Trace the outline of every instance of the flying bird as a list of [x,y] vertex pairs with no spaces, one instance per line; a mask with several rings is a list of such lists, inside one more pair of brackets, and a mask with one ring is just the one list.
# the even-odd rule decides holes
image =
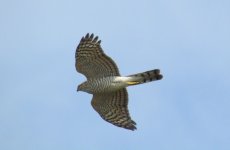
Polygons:
[[76,49],[75,58],[76,61],[75,66],[77,71],[82,74],[86,76],[87,80],[78,86],[77,91],[83,91],[93,95],[91,103],[92,106],[99,114],[104,120],[116,126],[131,130],[136,130],[136,124],[131,118],[128,109],[128,95],[126,87],[149,82],[162,79],[163,77],[160,73],[160,69],[156,69],[144,72],[126,76],[121,76],[118,68],[115,62],[108,56],[104,52],[101,47],[101,40],[98,40],[98,36],[94,37],[94,35],[88,33],[81,39],[79,44]]

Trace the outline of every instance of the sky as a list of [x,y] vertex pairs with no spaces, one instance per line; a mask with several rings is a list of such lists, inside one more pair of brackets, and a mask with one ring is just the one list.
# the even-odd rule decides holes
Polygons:
[[[100,0],[95,1],[91,0],[80,1],[76,0],[0,0],[0,140],[0,150],[7,150],[88,150],[92,149],[97,150],[155,149],[160,150],[230,150],[230,143],[230,96],[229,92],[230,86],[230,4],[230,0],[163,0],[159,1],[153,0],[138,1],[134,0],[118,0],[114,1]],[[128,75],[154,69],[160,69],[164,77],[162,80],[128,88],[129,96],[129,110],[132,118],[137,124],[137,130],[133,131],[122,129],[105,122],[93,109],[90,103],[92,95],[76,91],[77,85],[83,82],[87,79],[75,71],[75,50],[80,40],[86,33],[93,33],[99,36],[103,50],[116,62],[122,75]]]

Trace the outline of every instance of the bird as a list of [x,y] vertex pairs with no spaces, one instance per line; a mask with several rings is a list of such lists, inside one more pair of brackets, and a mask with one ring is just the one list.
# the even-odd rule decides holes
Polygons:
[[128,108],[128,93],[126,87],[145,83],[162,79],[163,75],[160,74],[160,70],[158,69],[151,70],[126,76],[121,76],[118,68],[116,64],[112,58],[105,54],[101,46],[101,40],[99,40],[98,36],[95,37],[93,33],[91,34],[87,33],[80,41],[76,49],[75,56],[75,67],[78,72],[86,76],[87,80],[79,85],[78,84],[77,91],[81,91],[86,92],[93,95],[91,102],[91,104],[95,111],[100,115],[102,119],[118,127],[130,130],[136,130],[136,123],[131,119]]

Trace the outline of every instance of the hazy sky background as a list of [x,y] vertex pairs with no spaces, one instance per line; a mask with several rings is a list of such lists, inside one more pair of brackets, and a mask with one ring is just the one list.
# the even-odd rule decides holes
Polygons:
[[[230,0],[224,0],[145,0],[141,1],[129,0],[118,0],[114,1],[100,0],[35,0],[0,0],[0,7],[0,140],[0,150],[114,150],[144,149],[161,150],[230,150],[230,143],[230,45]],[[153,69],[160,68],[164,76],[163,80],[128,88],[129,94],[129,109],[132,117],[137,123],[137,131],[131,131],[116,127],[104,121],[100,117],[93,109],[90,103],[92,96],[86,93],[76,91],[77,85],[84,81],[85,77],[75,71],[74,60],[75,49],[81,38],[88,32],[99,36],[102,41],[102,46],[105,52],[114,59],[119,67],[121,74],[126,75]]]

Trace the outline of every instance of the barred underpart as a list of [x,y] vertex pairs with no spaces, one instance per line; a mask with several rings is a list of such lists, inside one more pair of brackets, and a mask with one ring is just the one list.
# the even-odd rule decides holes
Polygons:
[[79,85],[77,90],[87,92],[93,94],[93,98],[91,102],[92,106],[99,114],[104,120],[116,126],[131,130],[136,130],[136,123],[131,119],[128,108],[128,94],[126,88],[127,86],[145,83],[162,79],[162,76],[159,69],[157,69],[124,77],[120,76],[119,70],[115,62],[108,56],[104,52],[101,47],[101,40],[99,40],[98,36],[94,37],[94,35],[86,34],[80,41],[79,45],[77,47],[75,55],[75,66],[77,71],[82,74],[86,76],[87,81]]

